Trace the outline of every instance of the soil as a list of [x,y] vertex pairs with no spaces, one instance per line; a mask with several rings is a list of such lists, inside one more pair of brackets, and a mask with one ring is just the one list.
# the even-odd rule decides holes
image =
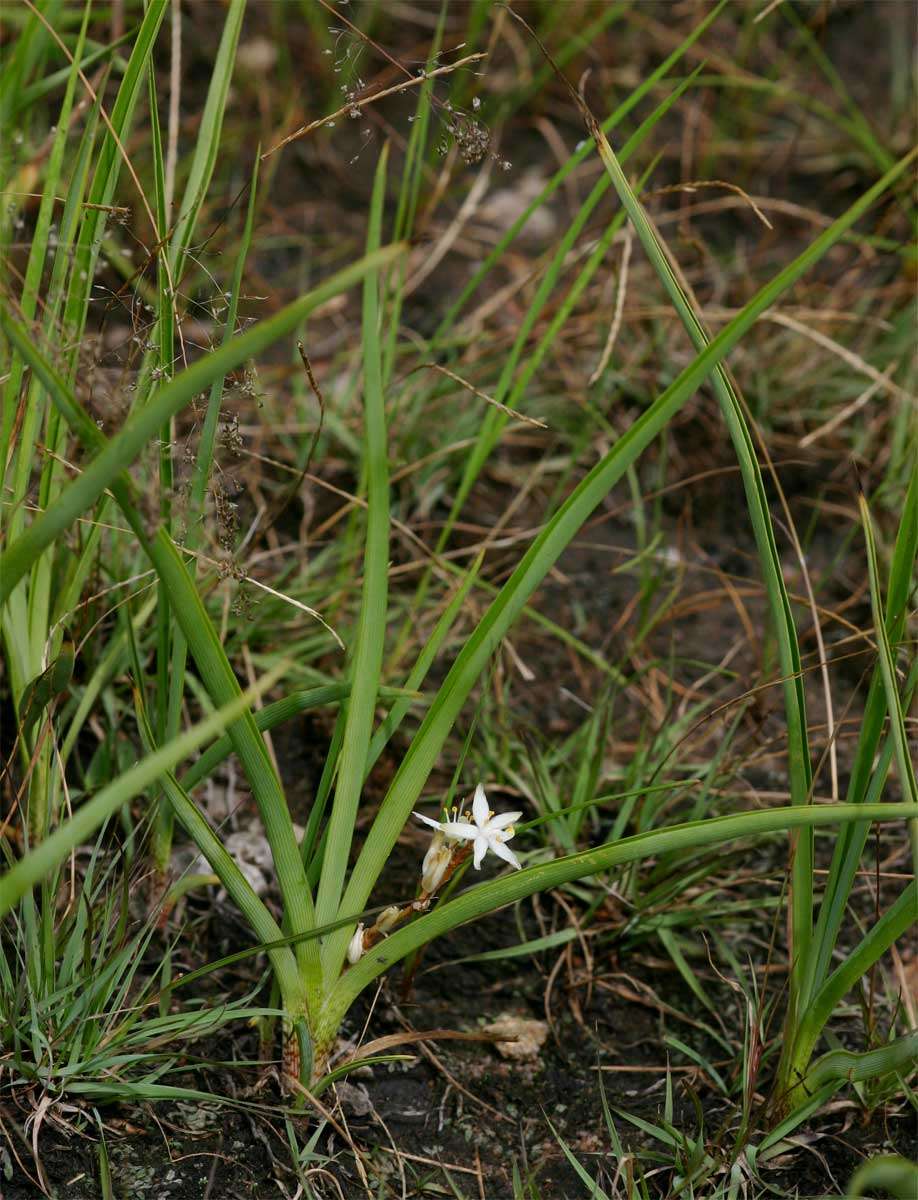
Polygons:
[[[621,954],[613,939],[592,989],[568,990],[562,970],[553,993],[550,1034],[536,1059],[514,1063],[481,1042],[426,1044],[430,1058],[407,1046],[410,1062],[375,1067],[352,1080],[342,1094],[347,1133],[361,1149],[374,1182],[372,1195],[401,1196],[400,1168],[407,1172],[407,1195],[430,1198],[450,1195],[447,1172],[463,1196],[512,1200],[512,1163],[533,1177],[543,1200],[578,1200],[589,1195],[558,1147],[560,1138],[611,1195],[616,1169],[605,1127],[599,1072],[608,1105],[651,1123],[662,1120],[667,1056],[673,1066],[675,1126],[692,1132],[702,1111],[707,1148],[729,1151],[731,1110],[702,1072],[662,1044],[666,1031],[683,1037],[715,1061],[724,1051],[697,1030],[707,1015],[664,960],[650,948]],[[141,1200],[258,1200],[296,1192],[290,1147],[272,1082],[252,1097],[249,1076],[213,1070],[174,1080],[238,1099],[252,1111],[187,1103],[102,1109],[114,1194]],[[398,973],[374,1005],[370,1037],[405,1029],[477,1029],[499,1011],[544,1021],[546,982],[558,952],[502,962],[451,964],[451,960],[516,943],[521,935],[512,912],[505,911],[430,947],[410,997],[402,999]],[[831,1114],[798,1131],[799,1148],[763,1174],[764,1183],[806,1197],[843,1194],[845,1182],[868,1153],[913,1150],[913,1119],[879,1109],[870,1115],[846,1100]],[[40,1143],[42,1169],[51,1192],[62,1200],[96,1200],[101,1194],[95,1140],[75,1135],[66,1139],[46,1128]],[[367,1197],[343,1136],[326,1128],[314,1150],[342,1191],[313,1176],[318,1196]],[[656,1166],[653,1140],[616,1116],[618,1134],[646,1174]],[[0,1191],[5,1200],[38,1200],[42,1191],[14,1174]],[[357,1038],[370,1012],[366,998],[351,1015],[345,1034]],[[307,1118],[294,1118],[290,1124],[301,1148],[315,1127]],[[240,1058],[255,1056],[251,1038],[242,1037],[234,1050]],[[521,915],[528,934],[539,934],[532,910]],[[654,1195],[665,1196],[669,1174],[654,1178]]]

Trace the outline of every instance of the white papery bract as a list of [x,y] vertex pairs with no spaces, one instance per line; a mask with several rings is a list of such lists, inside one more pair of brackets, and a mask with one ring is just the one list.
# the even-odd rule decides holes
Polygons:
[[357,926],[355,932],[350,941],[347,952],[347,958],[349,963],[356,964],[362,956],[364,952],[364,925],[361,921]]
[[432,894],[436,891],[443,879],[451,863],[454,845],[450,845],[442,832],[437,828],[422,864],[421,875],[421,883],[422,891],[428,894]]
[[387,933],[396,925],[402,914],[402,910],[396,905],[390,905],[380,914],[375,923],[375,929],[381,933]]

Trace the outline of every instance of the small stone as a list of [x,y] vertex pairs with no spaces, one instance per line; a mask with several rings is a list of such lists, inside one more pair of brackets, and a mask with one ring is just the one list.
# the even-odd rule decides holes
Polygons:
[[345,1081],[339,1081],[334,1085],[339,1101],[348,1111],[359,1117],[365,1116],[372,1112],[373,1106],[366,1088],[361,1084],[354,1085]]
[[[536,172],[526,171],[515,181],[513,186],[497,188],[485,197],[476,214],[476,221],[491,228],[496,236],[502,234],[521,216],[532,201],[540,195],[548,181]],[[543,243],[549,241],[557,234],[558,220],[549,202],[542,205],[531,214],[519,237],[529,243]],[[506,172],[512,165],[501,162],[501,169]]]
[[278,56],[278,50],[274,43],[267,38],[259,36],[238,45],[236,57],[239,64],[246,70],[254,74],[264,74],[270,71],[276,64]]
[[546,1021],[525,1018],[513,1013],[503,1013],[493,1022],[483,1027],[481,1032],[499,1039],[494,1042],[494,1047],[503,1058],[519,1061],[539,1059],[540,1051],[548,1036],[549,1027]]

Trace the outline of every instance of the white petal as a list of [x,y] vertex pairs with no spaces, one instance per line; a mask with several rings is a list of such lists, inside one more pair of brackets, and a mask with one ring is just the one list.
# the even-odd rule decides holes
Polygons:
[[482,861],[489,847],[489,842],[486,837],[480,836],[476,838],[474,845],[474,867],[479,870]]
[[439,827],[446,836],[450,838],[465,840],[472,840],[479,836],[480,831],[476,826],[466,822],[444,822]]
[[512,850],[504,843],[498,840],[494,840],[490,842],[490,847],[496,855],[513,866],[517,870],[521,869],[521,865]]
[[488,820],[489,812],[489,804],[482,784],[479,783],[476,788],[473,800],[472,810],[475,822],[479,827],[483,827]]
[[520,811],[496,814],[488,823],[489,830],[501,830],[517,822],[524,814]]
[[427,825],[435,829],[441,829],[442,823],[417,812],[413,812],[412,815]]

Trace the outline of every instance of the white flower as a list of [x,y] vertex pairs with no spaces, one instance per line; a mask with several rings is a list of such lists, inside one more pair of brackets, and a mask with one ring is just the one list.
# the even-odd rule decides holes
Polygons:
[[[453,821],[439,822],[415,812],[416,817],[435,829],[447,839],[473,842],[475,868],[479,869],[486,852],[490,850],[517,870],[522,866],[506,844],[514,835],[513,823],[523,815],[520,811],[495,814],[490,810],[483,786],[478,784],[473,798],[472,813],[474,824],[466,821]],[[433,852],[433,842],[427,856]]]
[[364,926],[361,921],[357,926],[355,932],[350,941],[347,952],[347,958],[349,963],[356,964],[362,956],[364,951]]

